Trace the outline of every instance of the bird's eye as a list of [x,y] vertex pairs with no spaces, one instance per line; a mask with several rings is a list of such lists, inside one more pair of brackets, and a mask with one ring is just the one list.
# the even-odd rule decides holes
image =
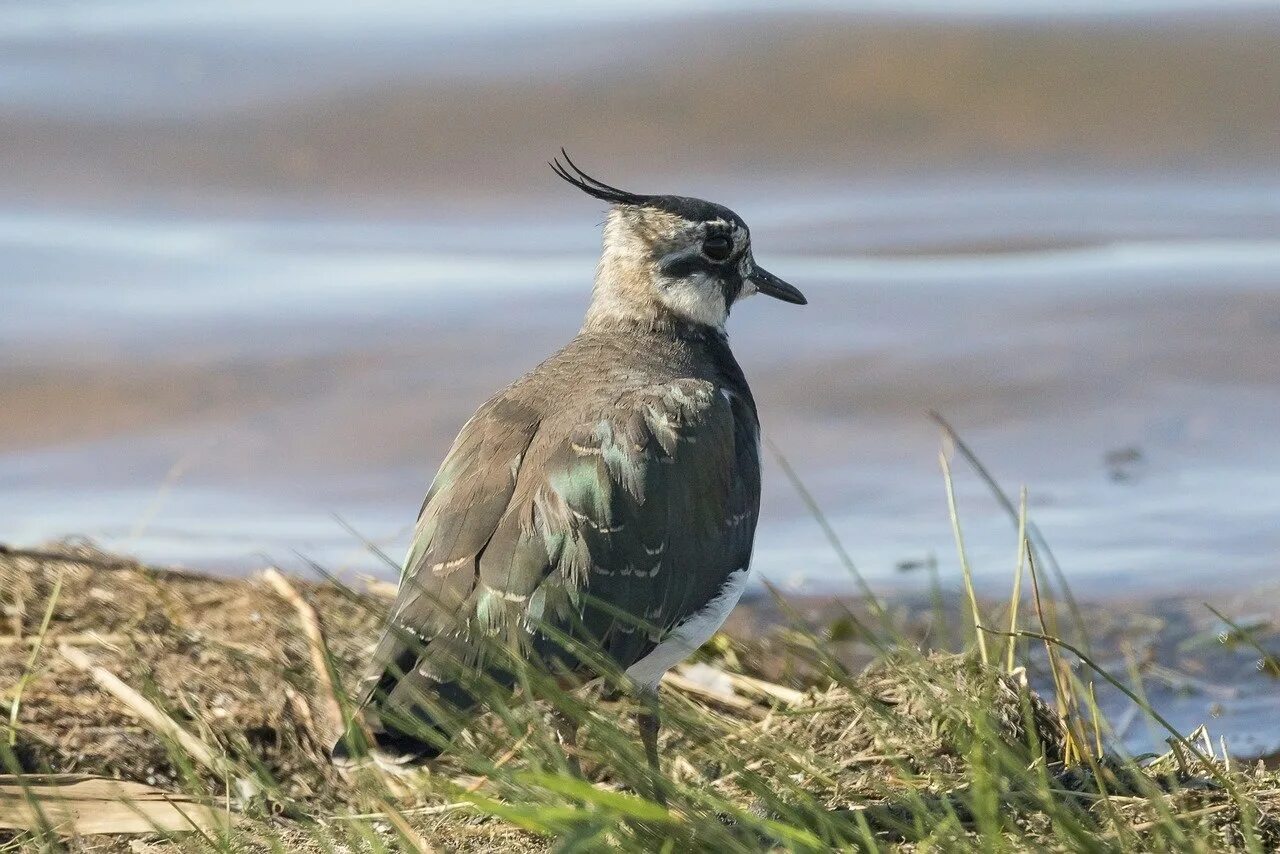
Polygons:
[[713,235],[706,238],[702,246],[702,251],[709,259],[719,262],[727,260],[732,253],[733,243],[726,235]]

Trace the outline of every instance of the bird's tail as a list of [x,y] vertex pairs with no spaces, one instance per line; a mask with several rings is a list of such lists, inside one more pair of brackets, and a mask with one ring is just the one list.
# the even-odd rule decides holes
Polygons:
[[337,766],[362,765],[368,758],[385,770],[396,771],[422,765],[438,757],[470,717],[478,703],[477,697],[458,680],[433,678],[419,660],[407,652],[403,660],[388,668],[377,681],[363,692],[363,701],[342,737],[331,748],[330,757]]
[[[428,741],[421,736],[383,727],[381,732],[364,735],[365,728],[354,722],[330,749],[331,761],[339,767],[356,767],[369,760],[385,771],[400,771],[424,765],[438,756],[443,750],[434,739]],[[369,745],[370,735],[373,743]]]

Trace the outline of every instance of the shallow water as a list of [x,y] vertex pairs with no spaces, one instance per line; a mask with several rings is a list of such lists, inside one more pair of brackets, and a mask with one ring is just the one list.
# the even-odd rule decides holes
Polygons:
[[[14,272],[0,290],[13,310],[0,321],[7,371],[9,449],[0,459],[0,503],[9,508],[4,537],[22,542],[79,532],[154,558],[223,567],[295,561],[294,549],[328,563],[370,563],[333,513],[398,554],[420,494],[455,429],[484,397],[571,335],[581,314],[593,263],[591,214],[542,221],[533,240],[518,219],[486,222],[483,242],[472,227],[421,221],[136,218],[11,212],[0,217],[0,250]],[[899,562],[937,557],[945,571],[955,563],[928,409],[945,412],[1010,489],[1029,485],[1034,515],[1072,576],[1092,590],[1244,582],[1273,570],[1280,541],[1280,456],[1272,442],[1280,411],[1271,376],[1280,348],[1279,241],[1263,237],[1127,238],[1103,245],[1053,225],[1065,248],[937,253],[927,247],[949,238],[947,199],[908,194],[852,199],[848,207],[757,204],[758,259],[807,289],[810,309],[749,301],[733,318],[733,341],[755,385],[768,432],[806,479],[868,577],[890,578]],[[756,568],[779,583],[837,583],[844,572],[781,473],[771,464]],[[979,483],[957,462],[967,544],[980,576],[1003,584],[1011,567],[1013,532]],[[892,216],[913,223],[898,244],[806,255],[785,252],[790,236],[856,217],[872,235]],[[1212,206],[1260,222],[1280,218],[1280,193],[1256,187],[1225,189]],[[1177,187],[1159,187],[1164,218],[1212,236],[1218,221],[1202,210],[1207,190],[1185,191],[1202,206],[1176,211]],[[1009,240],[1020,240],[1037,198],[1006,190]],[[1118,210],[1131,191],[1098,189],[1075,202]],[[1046,189],[1037,201],[1059,217],[1070,195]],[[1000,210],[989,202],[983,233],[1000,233]],[[504,245],[496,255],[473,241]]]
[[[1193,3],[1152,3],[1065,17],[1023,4],[915,4],[902,16],[869,2],[857,18],[820,3],[786,17],[740,3],[728,28],[725,5],[555,6],[531,16],[509,3],[447,18],[391,1],[351,16],[323,4],[299,27],[292,4],[230,4],[202,12],[180,4],[17,4],[0,12],[0,125],[6,129],[0,203],[0,540],[26,542],[79,533],[150,559],[232,570],[302,560],[389,573],[334,516],[398,557],[425,487],[450,438],[479,402],[573,335],[585,304],[598,243],[599,206],[558,185],[541,164],[561,142],[616,181],[714,195],[752,223],[758,260],[806,290],[807,310],[753,300],[736,311],[730,329],[770,434],[812,489],[863,572],[878,583],[919,584],[898,566],[936,560],[944,575],[957,569],[928,410],[946,414],[1009,490],[1029,486],[1033,514],[1076,586],[1093,596],[1214,585],[1236,590],[1276,571],[1279,552],[1280,173],[1274,166],[1276,21],[1244,2],[1208,21]],[[847,585],[846,572],[772,459],[755,566],[777,584],[810,589]],[[1013,528],[983,487],[957,459],[957,485],[968,547],[981,584],[1002,591],[1012,570]]]

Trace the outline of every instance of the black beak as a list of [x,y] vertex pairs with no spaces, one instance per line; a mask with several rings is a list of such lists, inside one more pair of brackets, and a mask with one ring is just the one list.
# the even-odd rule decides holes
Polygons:
[[790,303],[800,305],[807,305],[807,300],[801,291],[759,266],[755,266],[752,273],[748,278],[755,286],[759,293]]

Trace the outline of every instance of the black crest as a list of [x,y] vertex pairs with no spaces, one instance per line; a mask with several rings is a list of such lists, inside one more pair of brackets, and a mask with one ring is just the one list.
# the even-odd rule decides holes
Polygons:
[[556,158],[548,164],[560,178],[591,196],[611,204],[653,208],[671,213],[692,222],[701,222],[723,219],[745,229],[745,222],[734,212],[720,205],[696,198],[671,195],[645,195],[629,192],[605,183],[587,174],[571,160],[565,149],[561,147],[561,155],[566,165]]

